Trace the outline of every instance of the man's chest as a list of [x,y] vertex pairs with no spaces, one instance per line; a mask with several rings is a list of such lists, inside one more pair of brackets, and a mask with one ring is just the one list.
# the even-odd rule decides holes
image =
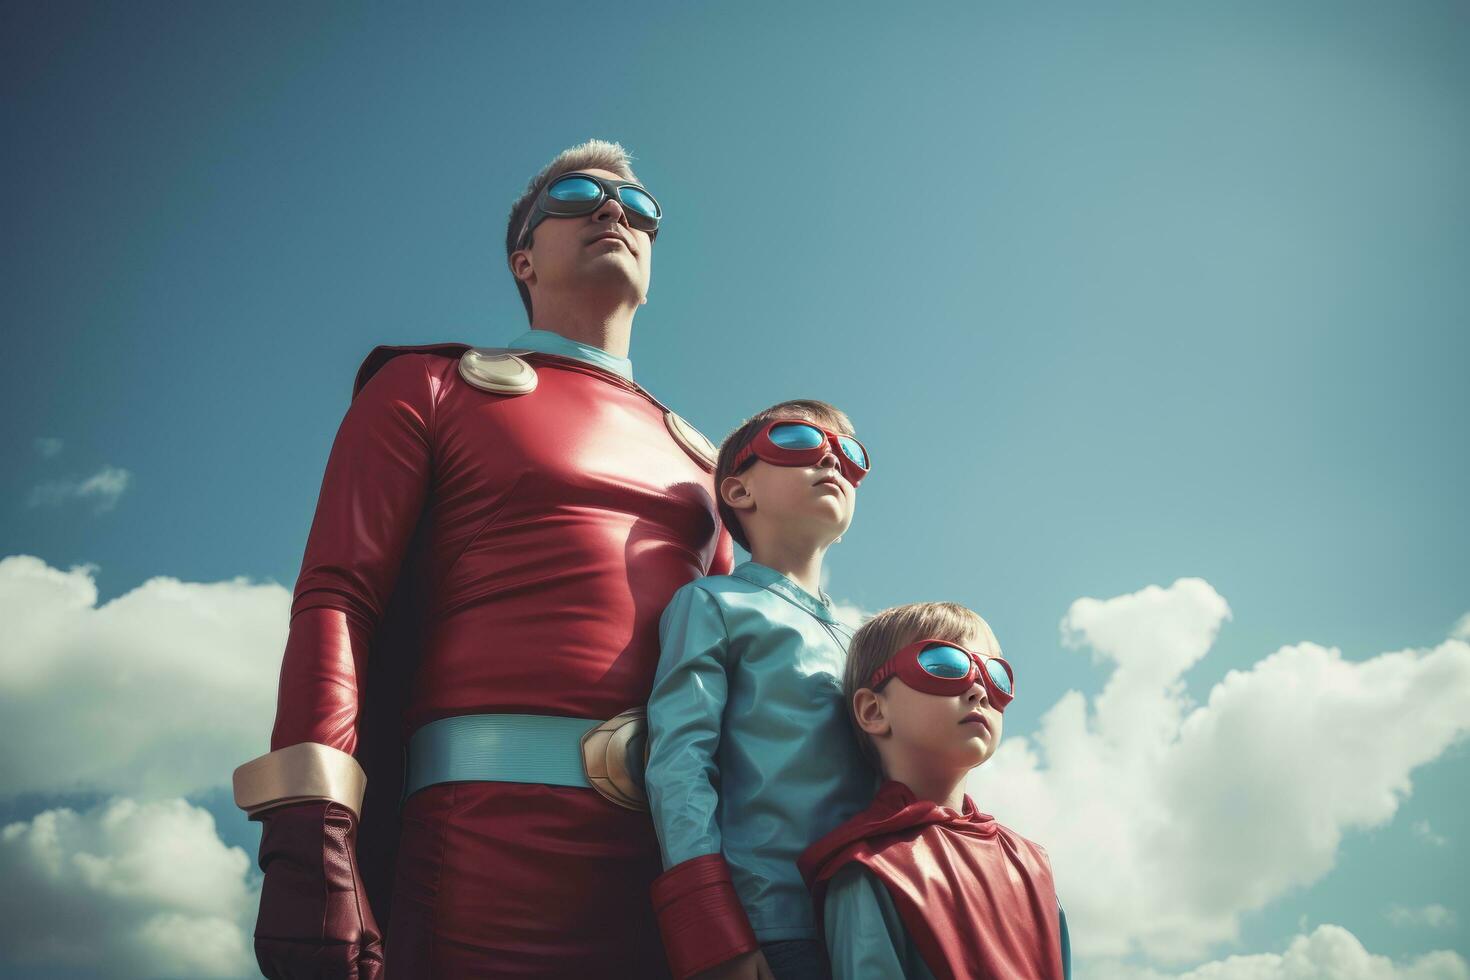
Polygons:
[[434,427],[432,506],[440,523],[448,528],[492,520],[500,526],[602,523],[613,525],[642,523],[645,531],[686,541],[692,550],[702,550],[718,530],[718,518],[709,475],[673,437],[662,409],[636,393],[575,373],[543,370],[535,392],[507,398],[464,389],[445,401]]

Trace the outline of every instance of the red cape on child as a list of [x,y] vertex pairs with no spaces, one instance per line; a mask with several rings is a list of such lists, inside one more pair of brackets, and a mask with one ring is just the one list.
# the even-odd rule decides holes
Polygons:
[[1046,849],[1001,826],[990,815],[979,813],[966,795],[962,813],[916,797],[904,784],[888,781],[880,789],[872,805],[806,850],[798,865],[812,892],[820,922],[828,881],[842,867],[853,860],[865,866],[887,889],[908,933],[930,970],[941,980],[976,980],[993,977],[1008,980],[1062,980],[1063,968],[1057,899]]

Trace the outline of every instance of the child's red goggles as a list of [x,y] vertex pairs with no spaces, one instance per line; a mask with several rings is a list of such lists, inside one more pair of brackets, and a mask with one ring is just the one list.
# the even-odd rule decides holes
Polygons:
[[729,472],[736,474],[756,458],[780,466],[804,466],[819,462],[830,449],[836,456],[842,474],[854,488],[870,470],[869,456],[863,446],[855,437],[833,432],[804,420],[776,419],[764,426],[749,444],[736,455]]
[[886,682],[896,676],[914,690],[929,694],[952,696],[966,693],[978,677],[982,680],[989,700],[999,710],[1003,710],[1014,698],[1014,677],[1009,663],[1000,657],[986,657],[948,641],[924,639],[903,647],[872,675],[867,686],[876,692]]

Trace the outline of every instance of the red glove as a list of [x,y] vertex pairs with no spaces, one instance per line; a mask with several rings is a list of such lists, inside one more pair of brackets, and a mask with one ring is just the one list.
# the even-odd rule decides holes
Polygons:
[[358,872],[355,853],[356,818],[348,808],[334,802],[309,802],[274,808],[255,817],[264,824],[258,862],[265,875],[255,936],[255,950],[260,969],[269,980],[379,980],[383,967],[383,945]]

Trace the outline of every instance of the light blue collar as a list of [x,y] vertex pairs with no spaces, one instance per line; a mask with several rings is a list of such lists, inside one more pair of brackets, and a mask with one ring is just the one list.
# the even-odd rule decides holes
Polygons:
[[599,348],[574,341],[551,331],[532,329],[513,339],[507,346],[512,349],[524,349],[581,360],[594,366],[618,375],[629,381],[633,380],[631,359],[614,356]]
[[781,573],[771,568],[752,561],[747,561],[732,569],[731,575],[772,592],[790,601],[824,622],[840,625],[831,608],[831,599],[824,594],[815,597]]

